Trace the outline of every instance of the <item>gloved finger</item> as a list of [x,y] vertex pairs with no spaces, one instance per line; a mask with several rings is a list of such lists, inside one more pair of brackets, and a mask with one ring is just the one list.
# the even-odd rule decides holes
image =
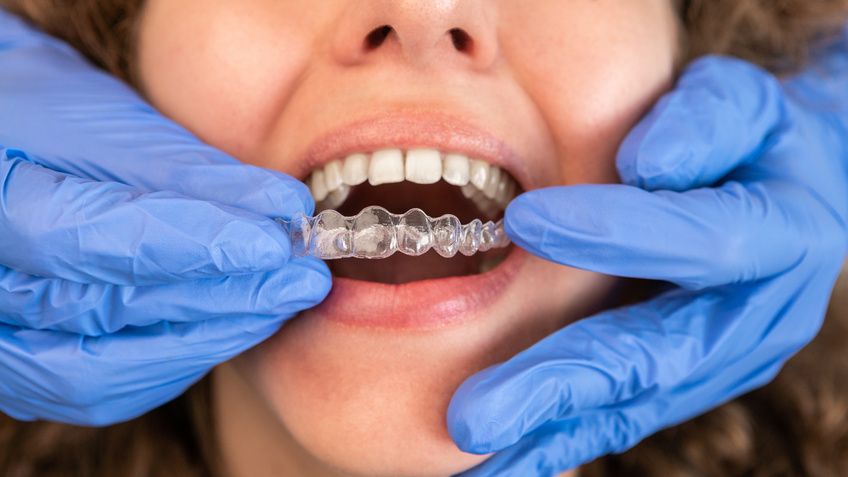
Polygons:
[[280,172],[244,165],[228,155],[200,142],[195,136],[157,112],[124,83],[94,67],[78,53],[59,40],[34,30],[19,19],[0,10],[0,64],[16,64],[16,68],[0,68],[0,87],[5,93],[0,100],[0,145],[24,151],[32,161],[54,170],[100,181],[125,183],[143,191],[174,191],[196,199],[218,202],[268,217],[290,217],[299,211],[312,212],[314,205],[308,190],[304,184]]
[[645,436],[645,431],[639,427],[643,423],[630,419],[631,413],[613,410],[606,412],[600,412],[546,424],[520,439],[517,443],[500,451],[483,463],[456,477],[471,477],[510,476],[521,477],[529,475],[544,477],[553,477],[607,454],[624,452],[639,442],[634,436]]
[[7,268],[0,268],[0,309],[4,310],[0,322],[32,329],[65,331],[90,336],[98,336],[115,332],[128,325],[141,326],[151,325],[160,321],[187,322],[198,320],[215,320],[231,317],[273,317],[287,315],[312,307],[325,298],[331,286],[330,272],[322,261],[307,257],[293,260],[283,268],[269,272],[142,287],[125,287],[112,285],[84,284],[55,279],[46,279],[22,274]]
[[[514,444],[499,451],[481,465],[459,475],[459,477],[508,476],[554,476],[587,463],[600,456],[624,452],[658,430],[656,417],[668,412],[668,408],[676,402],[683,403],[685,418],[676,412],[673,417],[660,421],[667,427],[706,412],[720,402],[714,395],[708,400],[702,394],[703,388],[693,387],[693,391],[670,400],[654,395],[612,407],[587,411],[565,419],[546,423],[521,438]],[[752,383],[747,389],[753,389],[770,381],[779,371],[782,363],[776,363],[760,371],[756,384]]]
[[125,285],[145,285],[228,275],[261,272],[282,267],[290,256],[290,239],[274,221],[243,210],[192,199],[170,192],[144,193],[123,184],[82,179],[53,171],[31,163],[18,151],[0,150],[0,263],[21,272],[48,278],[60,278],[83,283],[107,283]]
[[619,150],[617,158],[617,167],[623,183],[649,190],[668,190],[681,191],[713,184],[731,171],[756,159],[774,143],[775,134],[781,130],[786,109],[784,94],[778,81],[768,72],[744,61],[728,57],[706,56],[692,63],[679,79],[675,89],[664,96],[628,135]]
[[832,231],[822,229],[834,225],[834,219],[810,198],[808,189],[775,180],[772,184],[728,182],[721,187],[698,189],[681,193],[666,191],[649,192],[626,185],[581,185],[533,190],[518,197],[508,206],[505,215],[505,230],[510,239],[531,253],[561,264],[618,276],[665,280],[693,289],[762,279],[784,271],[796,264],[807,254],[815,237],[833,236]]
[[[804,275],[789,273],[772,280],[753,284],[718,288],[699,293],[678,289],[663,294],[647,302],[603,313],[577,322],[551,335],[505,363],[491,367],[465,381],[454,395],[448,410],[448,428],[454,440],[463,451],[481,454],[502,450],[518,442],[521,437],[548,423],[604,410],[615,412],[655,400],[665,404],[651,418],[655,425],[670,425],[691,416],[701,404],[706,409],[769,380],[775,368],[815,335],[820,326],[830,289],[817,280],[810,280],[809,270]],[[671,390],[690,389],[691,399],[666,402],[660,397]],[[789,303],[770,301],[751,306],[750,300],[794,292]],[[837,264],[826,274],[831,286],[840,268]],[[639,440],[657,429],[640,429]]]
[[216,365],[254,346],[276,332],[288,316],[250,317],[245,316],[176,324],[164,322],[144,327],[129,327],[117,333],[96,338],[61,332],[32,330],[0,325],[0,402],[0,410],[18,419],[46,419],[80,425],[102,426],[135,417],[176,397]]
[[[582,450],[586,447],[596,448],[597,446],[588,446],[581,440],[586,430],[601,427],[598,422],[585,422],[574,420],[549,424],[524,437],[517,443],[495,454],[479,465],[455,477],[522,477],[528,476],[541,477],[554,477],[591,459],[583,458]],[[621,430],[622,426],[612,422],[604,425],[610,425],[612,430]],[[615,434],[621,438],[632,435],[625,432]],[[594,456],[608,454],[611,450],[605,449]],[[570,445],[577,442],[576,447]]]

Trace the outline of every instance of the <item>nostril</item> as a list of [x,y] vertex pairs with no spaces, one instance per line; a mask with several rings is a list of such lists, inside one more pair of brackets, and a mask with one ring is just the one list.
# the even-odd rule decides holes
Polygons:
[[386,39],[392,30],[392,27],[388,25],[384,25],[375,29],[368,34],[365,40],[365,45],[366,49],[371,50],[375,49],[380,47]]
[[462,52],[466,52],[470,50],[473,44],[473,41],[469,34],[463,30],[458,28],[454,28],[449,31],[454,46],[456,50]]

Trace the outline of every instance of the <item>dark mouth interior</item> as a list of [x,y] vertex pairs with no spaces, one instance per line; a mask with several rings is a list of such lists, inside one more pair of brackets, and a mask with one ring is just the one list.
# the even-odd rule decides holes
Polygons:
[[480,268],[484,260],[492,260],[496,257],[504,257],[509,249],[501,249],[478,253],[469,257],[458,255],[452,258],[443,258],[432,250],[418,257],[413,257],[397,253],[388,258],[378,260],[356,259],[355,258],[335,260],[328,262],[333,275],[340,277],[387,284],[401,284],[415,281],[474,275],[480,273]]
[[[431,219],[447,214],[456,215],[464,225],[475,219],[496,221],[503,217],[501,212],[495,217],[485,217],[472,202],[463,196],[460,188],[441,181],[432,185],[423,185],[406,182],[376,186],[365,184],[353,188],[347,200],[337,210],[345,216],[354,216],[367,206],[382,206],[394,214],[402,214],[414,208],[421,208]],[[400,284],[415,281],[477,274],[486,261],[498,260],[508,253],[509,248],[480,252],[469,257],[458,254],[452,258],[443,258],[432,250],[419,257],[411,257],[398,252],[386,259],[371,260],[354,258],[327,261],[334,276],[388,284]]]
[[[346,216],[354,216],[366,207],[375,205],[383,207],[395,214],[402,214],[414,208],[421,208],[430,218],[435,218],[445,214],[452,214],[458,217],[463,224],[467,223],[476,218],[484,220],[481,213],[473,203],[462,195],[460,188],[441,181],[431,185],[423,185],[406,182],[373,186],[366,183],[353,188],[347,200],[336,210]],[[494,218],[485,218],[485,220],[498,220],[503,214]]]

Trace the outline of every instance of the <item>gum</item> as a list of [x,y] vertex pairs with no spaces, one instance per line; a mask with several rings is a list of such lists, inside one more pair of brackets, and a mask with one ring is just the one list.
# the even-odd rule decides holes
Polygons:
[[430,218],[420,209],[412,209],[401,215],[393,214],[378,205],[364,208],[357,216],[346,217],[333,210],[326,210],[313,217],[298,214],[290,220],[276,219],[290,237],[292,244],[292,254],[300,258],[307,255],[326,260],[348,258],[381,259],[399,252],[412,256],[419,256],[433,249],[443,257],[450,258],[459,253],[469,256],[475,253],[508,246],[510,242],[504,231],[503,221],[482,223],[478,218],[463,226],[457,217],[448,214],[437,218]]

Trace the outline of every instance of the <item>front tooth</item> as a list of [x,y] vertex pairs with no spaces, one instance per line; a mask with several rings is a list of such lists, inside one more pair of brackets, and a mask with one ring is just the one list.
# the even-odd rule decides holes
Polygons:
[[481,160],[473,159],[470,164],[470,182],[480,190],[483,190],[486,184],[488,177],[490,168],[489,164]]
[[327,189],[331,192],[337,189],[343,184],[342,171],[342,164],[340,160],[334,160],[326,165],[324,168],[324,175]]
[[411,182],[421,184],[433,184],[439,181],[442,176],[442,164],[441,155],[439,151],[428,149],[413,149],[406,152],[405,173],[405,179]]
[[315,202],[319,202],[325,199],[328,195],[328,191],[323,170],[314,170],[311,176],[309,187]]
[[403,154],[401,150],[395,149],[387,150],[377,151],[372,154],[369,170],[368,179],[370,184],[374,186],[382,184],[403,182],[404,178],[404,173]]
[[358,185],[368,180],[368,174],[369,164],[368,157],[364,154],[352,154],[345,159],[342,170],[342,177],[345,184],[351,186]]
[[501,171],[500,167],[496,166],[491,166],[490,168],[488,177],[485,185],[482,190],[485,196],[490,199],[494,199],[496,197],[501,175]]
[[466,156],[455,154],[447,154],[444,160],[443,179],[449,184],[461,187],[468,184],[470,175],[470,161]]

